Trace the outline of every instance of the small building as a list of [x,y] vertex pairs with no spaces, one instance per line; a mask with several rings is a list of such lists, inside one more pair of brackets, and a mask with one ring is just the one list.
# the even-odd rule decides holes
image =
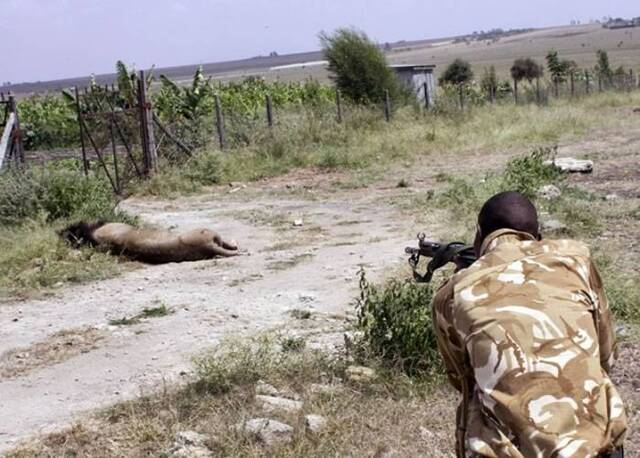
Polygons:
[[429,105],[431,106],[435,103],[436,89],[436,81],[434,73],[435,65],[414,65],[402,64],[389,66],[395,71],[399,81],[411,90],[415,94],[416,98],[420,103],[425,104],[425,94],[429,99]]

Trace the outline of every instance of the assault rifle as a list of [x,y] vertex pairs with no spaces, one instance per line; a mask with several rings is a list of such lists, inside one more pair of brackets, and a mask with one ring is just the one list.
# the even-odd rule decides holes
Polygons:
[[[460,268],[464,268],[468,267],[476,261],[475,251],[473,247],[460,242],[454,242],[446,244],[431,241],[427,241],[424,233],[418,234],[418,248],[410,247],[405,248],[405,253],[410,255],[409,262],[413,272],[414,279],[420,283],[426,283],[430,282],[435,271],[440,268],[451,262]],[[426,272],[422,275],[418,270],[418,265],[421,256],[432,258],[428,264]]]

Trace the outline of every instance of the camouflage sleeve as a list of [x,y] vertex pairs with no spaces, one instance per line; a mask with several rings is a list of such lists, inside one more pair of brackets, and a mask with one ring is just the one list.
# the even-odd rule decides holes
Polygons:
[[439,351],[445,364],[448,377],[450,382],[456,390],[462,391],[462,378],[464,373],[464,350],[457,333],[453,325],[453,300],[454,296],[453,281],[449,280],[437,292],[433,300],[433,323],[436,335]]
[[593,262],[590,262],[589,273],[591,288],[595,295],[596,301],[595,317],[598,329],[600,356],[601,367],[609,373],[617,357],[615,333],[612,316],[601,278]]

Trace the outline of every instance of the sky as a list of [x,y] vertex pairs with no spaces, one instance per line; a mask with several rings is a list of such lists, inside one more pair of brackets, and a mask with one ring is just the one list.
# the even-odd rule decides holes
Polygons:
[[119,59],[142,69],[155,65],[159,67],[233,60],[277,52],[281,54],[319,49],[317,33],[347,26],[357,27],[379,43],[451,36],[499,27],[504,28],[540,27],[567,24],[573,20],[587,21],[605,16],[624,17],[640,16],[640,3],[635,0],[370,0],[0,0],[0,55],[4,57],[0,72],[0,82],[38,81],[113,72],[115,63]]

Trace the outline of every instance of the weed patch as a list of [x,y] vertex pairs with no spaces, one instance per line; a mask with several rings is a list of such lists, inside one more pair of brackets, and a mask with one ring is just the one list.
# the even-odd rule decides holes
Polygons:
[[164,304],[162,304],[156,307],[143,308],[143,310],[135,316],[109,320],[109,324],[113,326],[127,326],[139,324],[143,319],[165,317],[175,312]]

